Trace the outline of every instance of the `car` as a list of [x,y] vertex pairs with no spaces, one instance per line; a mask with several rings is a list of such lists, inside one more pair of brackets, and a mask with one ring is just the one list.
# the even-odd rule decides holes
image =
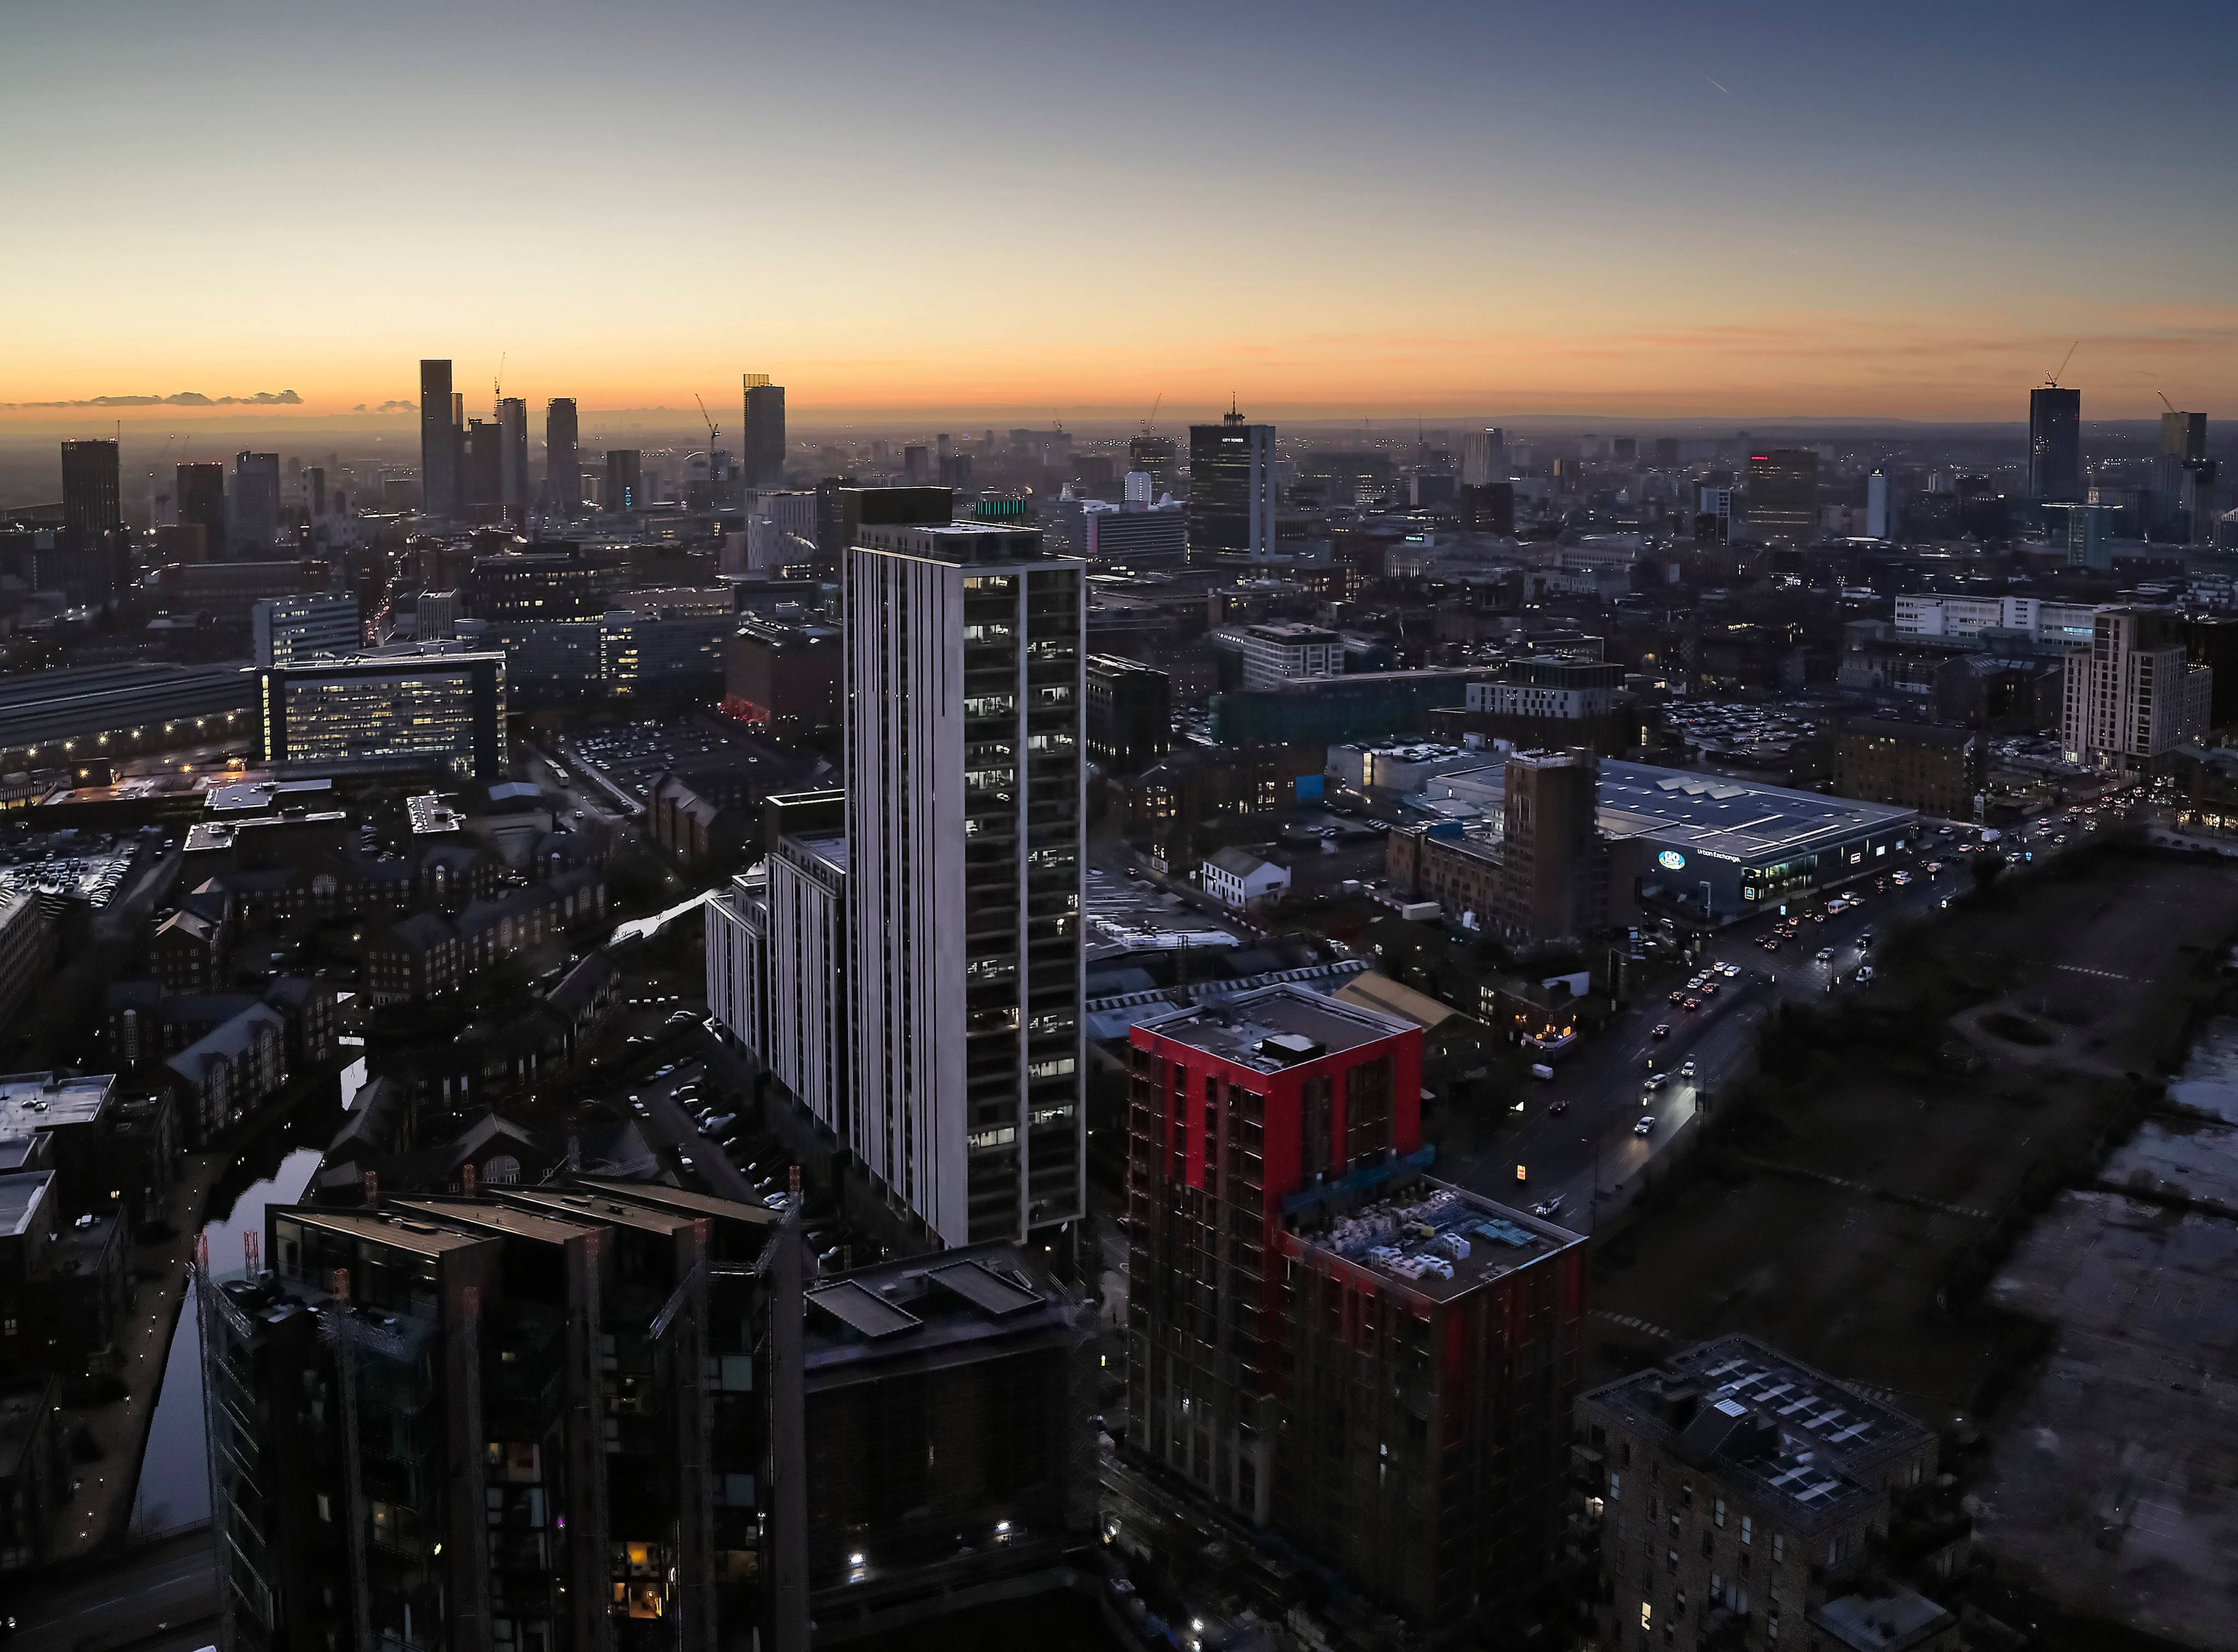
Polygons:
[[1697,1074],[1697,1064],[1693,1059],[1690,1058],[1683,1063],[1680,1071],[1681,1079],[1692,1080]]
[[1720,984],[1714,981],[1709,981],[1705,982],[1700,990],[1702,997],[1712,996],[1719,991]]
[[1860,965],[1856,972],[1855,980],[1860,985],[1868,984],[1874,979],[1875,972],[1871,965]]
[[1671,1025],[1666,1022],[1661,1022],[1654,1025],[1651,1030],[1652,1037],[1658,1040],[1667,1038],[1672,1030]]
[[1659,1089],[1669,1081],[1669,1074],[1665,1072],[1650,1072],[1644,1080],[1644,1088],[1649,1091]]
[[633,1113],[640,1116],[646,1116],[649,1109],[642,1100],[635,1100],[631,1103]]
[[1831,947],[1822,947],[1813,955],[1818,962],[1825,963],[1831,961],[1835,955],[1834,948]]
[[1948,825],[1939,829],[1937,835],[1940,837],[1949,837],[1953,836],[1953,829]]
[[1765,941],[1762,944],[1763,949],[1769,953],[1778,953],[1780,949],[1780,942],[1777,937]]
[[1697,1011],[1701,1008],[1700,999],[1690,996],[1685,1000],[1682,1005],[1682,1008],[1690,1013]]
[[1931,861],[1924,864],[1923,869],[1931,876],[1939,875],[1943,869],[1942,862],[1938,861]]
[[1861,951],[1866,949],[1871,945],[1873,939],[1872,931],[1864,930],[1859,932],[1855,940],[1855,945]]
[[1823,923],[1827,921],[1828,912],[1822,910],[1811,915],[1813,921]]
[[1564,1200],[1558,1196],[1542,1201],[1531,1207],[1531,1214],[1543,1219],[1553,1217],[1559,1209]]
[[1674,1004],[1683,1003],[1686,994],[1682,990],[1674,990],[1669,994],[1669,1001]]
[[1633,1134],[1643,1137],[1650,1134],[1653,1130],[1656,1120],[1654,1115],[1642,1115],[1633,1127]]
[[695,1160],[688,1154],[679,1154],[678,1162],[680,1168],[685,1172],[692,1172],[695,1168]]
[[1558,1100],[1550,1105],[1548,1111],[1551,1115],[1560,1115],[1566,1111],[1566,1100]]
[[1740,974],[1738,966],[1727,962],[1720,962],[1716,967],[1719,972],[1729,979],[1738,979]]
[[707,1122],[705,1128],[711,1133],[725,1130],[736,1122],[738,1116],[735,1112],[717,1114]]

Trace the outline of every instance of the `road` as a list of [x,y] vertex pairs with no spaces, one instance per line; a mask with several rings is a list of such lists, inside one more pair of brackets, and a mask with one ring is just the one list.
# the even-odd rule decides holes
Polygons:
[[205,1529],[136,1550],[98,1570],[63,1583],[30,1586],[11,1607],[20,1623],[8,1652],[71,1652],[81,1644],[119,1645],[162,1633],[166,1626],[205,1625],[179,1637],[189,1649],[215,1642],[216,1583],[209,1532]]
[[[1778,909],[1711,938],[1692,964],[1661,970],[1599,1034],[1556,1066],[1556,1077],[1525,1096],[1523,1107],[1487,1145],[1442,1155],[1439,1173],[1506,1203],[1532,1206],[1553,1199],[1554,1219],[1581,1232],[1617,1213],[1646,1166],[1682,1140],[1723,1088],[1745,1075],[1753,1064],[1758,1029],[1779,1001],[1823,1001],[1831,975],[1838,990],[1855,990],[1853,972],[1870,950],[1857,946],[1861,935],[1881,940],[1896,927],[1931,915],[1944,898],[1971,886],[1970,858],[1936,839],[1942,872],[1932,877],[1915,865],[1908,889],[1884,874],[1851,885],[1862,903],[1819,922],[1802,915],[1824,909],[1820,898],[1789,903],[1798,935],[1768,954],[1761,944],[1784,920]],[[1739,970],[1692,1013],[1669,1001],[1690,967],[1725,963]],[[1672,1074],[1657,1092],[1644,1087],[1651,1069]],[[1835,954],[1826,964],[1815,958],[1822,947]],[[1689,1059],[1697,1068],[1691,1080],[1681,1074]],[[1660,1023],[1672,1030],[1659,1041],[1652,1030]],[[1644,1135],[1635,1129],[1644,1117],[1653,1120]]]
[[587,783],[539,749],[523,744],[521,753],[527,774],[537,783],[565,794],[573,808],[609,828],[619,824],[636,809],[618,809],[615,796],[599,786]]

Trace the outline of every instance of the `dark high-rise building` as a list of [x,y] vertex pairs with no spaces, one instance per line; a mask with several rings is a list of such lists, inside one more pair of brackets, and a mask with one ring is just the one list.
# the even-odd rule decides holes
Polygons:
[[2080,441],[2080,391],[2045,385],[2030,392],[2029,482],[2030,497],[2042,502],[2074,502],[2083,498]]
[[903,454],[905,479],[911,485],[924,485],[930,481],[931,473],[930,451],[924,444],[905,445]]
[[1090,654],[1085,665],[1086,738],[1089,757],[1111,773],[1138,774],[1171,749],[1171,679],[1166,672],[1123,657]]
[[269,556],[280,528],[281,472],[279,455],[243,451],[236,455],[227,511],[230,550],[236,558],[261,561]]
[[525,525],[531,499],[529,479],[526,400],[519,398],[503,398],[497,402],[496,417],[500,445],[500,499],[506,524],[517,528]]
[[2170,410],[2162,415],[2162,451],[2164,455],[2186,463],[2197,462],[2206,459],[2208,421],[2206,413]]
[[1271,554],[1275,544],[1275,426],[1248,423],[1241,413],[1232,410],[1220,424],[1190,426],[1190,484],[1188,506],[1189,554],[1193,561],[1232,553]]
[[610,512],[633,512],[644,509],[646,503],[641,449],[609,449],[606,455],[606,478],[600,508]]
[[1463,484],[1458,490],[1454,507],[1456,524],[1473,531],[1510,536],[1514,532],[1514,485],[1511,480],[1476,485]]
[[500,429],[494,421],[468,420],[460,449],[460,517],[493,517],[501,511],[503,486],[503,445]]
[[79,545],[89,546],[121,525],[119,446],[115,439],[65,440],[61,444],[64,529]]
[[1811,448],[1772,449],[1751,454],[1748,461],[1748,525],[1752,535],[1767,541],[1798,545],[1809,544],[1816,537],[1818,504],[1818,453]]
[[1680,446],[1678,439],[1670,437],[1655,438],[1654,453],[1656,466],[1660,468],[1673,468],[1678,464]]
[[572,398],[554,398],[546,404],[546,466],[545,496],[551,511],[564,520],[579,515],[581,500],[581,484],[577,402]]
[[420,418],[423,510],[431,516],[453,517],[459,514],[458,467],[451,360],[423,359],[420,363]]
[[179,522],[182,526],[198,526],[202,532],[202,560],[222,558],[227,545],[225,471],[222,464],[204,462],[180,464],[175,472]]
[[775,488],[783,485],[786,446],[784,387],[772,384],[767,373],[744,374],[743,472],[745,486],[750,489]]
[[1336,1566],[1372,1597],[1440,1628],[1543,1579],[1559,1543],[1569,1416],[1581,1368],[1585,1317],[1584,1240],[1560,1229],[1426,1178],[1420,1123],[1421,1029],[1375,1009],[1286,984],[1146,1020],[1130,1033],[1129,1441],[1166,1470],[1255,1524],[1270,1525]]
[[807,1645],[800,1240],[795,1224],[755,1206],[657,1185],[578,1179],[529,1185],[504,1156],[488,1160],[482,1193],[268,1210],[262,1271],[202,1283],[203,1378],[212,1399],[213,1501],[222,1530],[224,1643],[242,1652],[375,1646],[596,1652],[752,1646],[798,1652]]
[[1129,446],[1129,472],[1148,474],[1151,478],[1154,498],[1171,492],[1178,481],[1177,444],[1173,439],[1146,433],[1130,439]]
[[964,523],[877,525],[864,523],[843,563],[846,660],[844,755],[854,1028],[849,1072],[867,1125],[851,1144],[866,1171],[941,1244],[1066,1239],[1084,1211],[1085,1114],[1082,1036],[1083,681],[1086,565],[1045,553],[1038,532]]

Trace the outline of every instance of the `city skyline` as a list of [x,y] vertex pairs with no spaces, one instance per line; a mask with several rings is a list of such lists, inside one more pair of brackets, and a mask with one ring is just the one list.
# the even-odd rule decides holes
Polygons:
[[[26,406],[124,396],[299,397],[281,416],[333,416],[413,399],[412,361],[445,353],[474,404],[504,360],[508,395],[578,397],[586,412],[690,405],[751,362],[789,386],[796,423],[912,413],[1219,406],[1235,390],[1261,417],[1407,416],[1424,407],[1731,418],[2009,419],[2016,395],[2082,340],[2068,374],[2094,418],[2149,417],[2159,393],[2215,411],[2212,390],[2238,363],[2238,307],[2215,298],[2234,240],[2207,95],[2231,66],[2227,30],[2192,29],[2184,51],[2107,57],[2082,7],[2036,9],[2022,32],[1989,9],[1951,16],[1905,6],[1849,21],[1623,5],[1558,23],[1525,10],[1423,6],[1399,21],[1330,8],[1040,13],[1002,3],[932,17],[883,6],[792,17],[678,4],[632,14],[630,43],[673,55],[659,77],[610,81],[609,39],[587,10],[494,6],[462,17],[398,3],[344,23],[248,4],[194,18],[155,8],[131,30],[61,7],[32,6],[0,29],[27,75],[0,129],[39,164],[18,182],[48,249],[0,279],[13,309],[45,317],[0,377],[0,421],[144,411]],[[414,177],[464,164],[478,186],[422,204],[390,241],[312,231],[308,203],[387,196]],[[211,215],[178,181],[197,155],[222,156],[270,205]],[[546,143],[456,148],[461,120],[533,129],[558,117],[574,185],[555,196]],[[315,85],[321,116],[265,148],[275,95]],[[2151,8],[2172,32],[2211,12],[2174,3]],[[161,251],[112,259],[119,224]],[[908,249],[899,259],[841,251],[873,240]],[[971,91],[1000,61],[1002,97]]]

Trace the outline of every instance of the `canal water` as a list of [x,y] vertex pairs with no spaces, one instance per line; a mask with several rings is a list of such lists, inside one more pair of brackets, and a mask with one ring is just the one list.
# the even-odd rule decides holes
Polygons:
[[[243,1233],[256,1232],[262,1243],[267,1206],[298,1202],[340,1120],[367,1078],[362,1057],[343,1070],[339,1086],[300,1104],[288,1117],[250,1144],[216,1190],[211,1208],[224,1213],[204,1225],[210,1267],[221,1274],[238,1272],[243,1265]],[[141,1470],[132,1521],[136,1534],[153,1536],[196,1524],[210,1515],[195,1297],[190,1285],[169,1349]]]

